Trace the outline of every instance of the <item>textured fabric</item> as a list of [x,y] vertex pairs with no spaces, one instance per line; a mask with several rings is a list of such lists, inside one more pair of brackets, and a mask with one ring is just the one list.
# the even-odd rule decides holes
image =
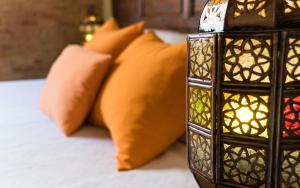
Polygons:
[[116,27],[112,27],[112,25],[118,24],[116,23],[114,24],[109,22],[115,22],[115,20],[111,21],[111,19],[107,21],[111,24],[104,24],[103,28],[100,27],[93,36],[92,40],[88,41],[84,46],[86,49],[93,50],[100,53],[111,54],[113,58],[117,58],[118,55],[135,39],[143,33],[144,27],[144,22],[139,22],[121,29],[116,29]]
[[103,87],[102,91],[97,98],[90,119],[92,123],[99,126],[106,125],[110,131],[117,148],[117,166],[119,170],[126,170],[136,168],[146,163],[162,152],[184,133],[185,129],[185,71],[186,49],[185,42],[174,45],[170,45],[162,42],[152,31],[136,39],[120,56],[115,63],[119,65],[107,80]]
[[80,127],[88,114],[92,106],[101,83],[108,69],[111,60],[111,56],[97,53],[85,49],[80,46],[75,45],[71,45],[66,47],[50,69],[44,89],[42,90],[39,102],[41,109],[51,118],[57,123],[65,135],[70,135]]
[[54,123],[41,113],[36,103],[41,89],[44,84],[43,80],[0,82],[0,174],[0,187],[3,188],[193,188],[197,187],[192,175],[187,168],[186,155],[186,148],[181,144],[177,143],[155,160],[140,169],[127,172],[117,172],[115,169],[115,163],[114,158],[115,152],[114,147],[108,132],[102,129],[89,126],[85,126],[71,137],[66,138],[59,133]]
[[116,19],[112,17],[108,19],[102,26],[98,28],[96,32],[106,32],[115,31],[120,29],[118,24],[116,20],[114,20]]

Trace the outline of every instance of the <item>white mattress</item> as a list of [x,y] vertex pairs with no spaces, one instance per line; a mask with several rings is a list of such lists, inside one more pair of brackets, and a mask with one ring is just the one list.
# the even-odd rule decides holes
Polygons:
[[115,168],[115,152],[113,144],[107,131],[87,125],[71,138],[64,137],[59,131],[56,125],[40,112],[37,106],[37,102],[40,90],[45,81],[42,80],[31,80],[25,81],[4,82],[0,83],[0,187],[3,188],[165,188],[169,187],[176,188],[191,188],[197,187],[192,175],[187,168],[186,155],[186,149],[184,145],[177,143],[159,157],[147,165],[139,169],[126,172],[117,172]]

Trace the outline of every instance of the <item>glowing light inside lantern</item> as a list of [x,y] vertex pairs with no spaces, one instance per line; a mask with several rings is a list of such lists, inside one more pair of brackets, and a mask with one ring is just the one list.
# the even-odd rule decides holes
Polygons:
[[300,8],[300,1],[298,0],[284,0],[285,9],[284,10],[285,14],[288,14],[299,10]]
[[253,117],[253,112],[247,107],[244,107],[240,108],[240,109],[236,111],[237,116],[241,122],[246,123],[250,121]]
[[85,41],[89,41],[93,38],[93,34],[86,34],[85,37]]
[[284,108],[283,112],[284,114],[284,127],[285,125],[282,135],[284,136],[282,137],[296,136],[300,136],[300,96],[295,96],[297,97],[286,97],[284,100],[285,105]]
[[263,96],[245,95],[225,93],[224,94],[225,103],[223,107],[223,122],[224,120],[223,129],[223,133],[230,133],[243,135],[263,137],[268,139],[268,116],[269,112],[268,107],[268,103],[269,99],[268,96]]

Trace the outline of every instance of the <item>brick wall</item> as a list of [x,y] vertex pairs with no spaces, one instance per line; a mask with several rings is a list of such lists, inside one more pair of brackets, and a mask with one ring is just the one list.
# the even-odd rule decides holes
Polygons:
[[85,14],[87,4],[94,3],[98,6],[99,14],[101,13],[101,0],[0,0],[0,80],[9,80],[24,79],[41,78],[45,77],[51,65],[60,52],[67,44],[74,43],[79,43],[80,39],[80,34],[78,30],[78,25],[81,19]]

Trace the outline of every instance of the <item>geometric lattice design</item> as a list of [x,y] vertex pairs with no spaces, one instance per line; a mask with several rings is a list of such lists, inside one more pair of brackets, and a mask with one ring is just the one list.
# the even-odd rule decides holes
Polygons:
[[235,6],[234,17],[238,17],[244,14],[249,14],[253,13],[257,15],[262,17],[266,17],[267,16],[266,11],[267,1],[265,0],[235,0]]
[[259,149],[242,145],[228,144],[224,143],[223,146],[223,150],[222,159],[223,163],[222,174],[222,178],[226,181],[232,182],[237,184],[254,187],[265,187],[266,173],[267,170],[266,151],[265,149]]
[[222,122],[223,129],[223,133],[227,133],[243,135],[258,137],[268,138],[268,129],[269,107],[268,109],[269,103],[269,96],[265,95],[259,95],[259,96],[240,93],[229,93],[223,92],[223,106],[222,110],[223,124]]
[[210,138],[205,137],[197,133],[190,131],[189,134],[189,140],[190,146],[189,144],[190,159],[190,163],[191,167],[199,172],[205,176],[210,177],[212,177],[211,155],[211,143]]
[[300,11],[300,0],[283,0],[284,4],[284,10],[285,14],[293,13],[296,12]]
[[194,86],[189,86],[189,113],[188,118],[189,116],[189,122],[193,123],[202,127],[209,129],[211,129],[211,92],[209,89],[193,87]]
[[300,39],[293,38],[289,38],[288,41],[288,48],[286,60],[286,74],[285,83],[288,83],[300,81]]
[[209,81],[211,81],[212,77],[212,73],[213,55],[214,50],[213,49],[213,41],[214,41],[212,37],[207,37],[209,38],[198,38],[194,40],[189,41],[190,45],[190,49],[189,47],[190,52],[189,65],[189,77]]
[[226,1],[224,0],[211,0],[207,3],[211,6],[222,4]]
[[295,96],[293,97],[285,97],[283,103],[283,121],[284,121],[282,129],[283,129],[282,136],[285,137],[300,137],[300,96]]
[[241,38],[228,38],[228,36],[225,40],[224,67],[224,81],[251,82],[270,83],[270,76],[272,56],[272,44],[271,39],[255,38],[249,38],[245,37]]
[[299,188],[300,186],[300,150],[284,150],[283,153],[283,158],[281,170],[281,187],[284,188]]

